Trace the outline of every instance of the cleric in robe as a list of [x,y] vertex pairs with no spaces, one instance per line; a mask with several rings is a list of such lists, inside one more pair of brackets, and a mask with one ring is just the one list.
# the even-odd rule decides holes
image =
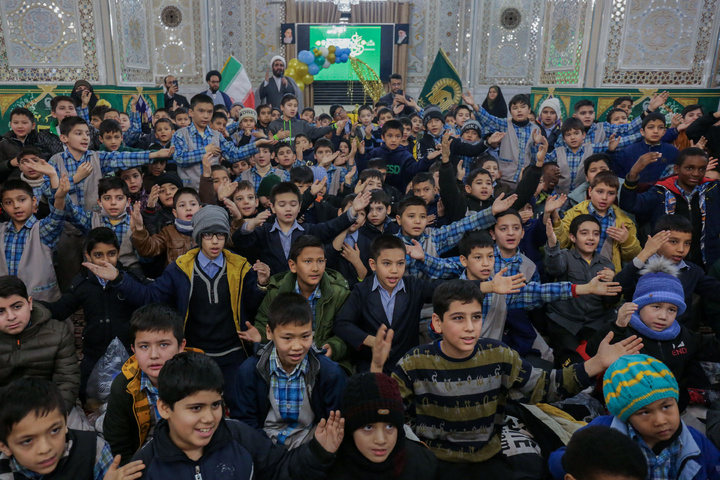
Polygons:
[[271,60],[271,65],[272,75],[270,75],[270,70],[266,73],[266,77],[259,89],[259,95],[262,102],[278,108],[284,95],[289,94],[295,95],[298,99],[298,114],[303,110],[303,98],[302,93],[295,81],[291,78],[284,75],[286,64],[285,60],[282,56],[276,55]]

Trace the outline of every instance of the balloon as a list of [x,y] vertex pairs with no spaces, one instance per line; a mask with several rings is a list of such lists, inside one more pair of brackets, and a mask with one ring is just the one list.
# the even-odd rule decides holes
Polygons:
[[308,66],[308,73],[311,75],[315,75],[319,73],[320,69],[320,68],[317,64],[313,63]]
[[314,78],[312,75],[308,74],[301,79],[302,83],[303,83],[306,85],[312,84],[314,80]]
[[296,83],[299,89],[302,91],[304,90],[305,84],[301,81],[296,81]]
[[335,53],[337,49],[337,47],[333,46],[329,46],[328,49],[329,53]]
[[342,63],[346,63],[348,61],[349,57],[347,54],[343,54],[341,58],[342,59]]
[[329,63],[332,64],[336,63],[336,55],[333,53],[329,53],[327,57],[326,57]]
[[323,68],[329,68],[331,65],[329,61],[325,60],[324,65],[323,63]]
[[301,61],[307,65],[309,65],[313,63],[315,57],[312,52],[305,50],[301,52],[300,53],[298,57]]
[[296,79],[297,73],[297,71],[293,68],[289,68],[285,70],[284,75],[291,78]]
[[288,68],[297,69],[298,67],[302,62],[295,58],[292,58],[288,63]]
[[314,56],[316,57],[321,56],[321,54],[320,49],[316,48],[314,48],[313,51]]
[[304,63],[300,62],[299,63],[299,64],[295,69],[296,72],[298,77],[302,78],[303,76],[307,75],[308,71],[308,65]]
[[317,66],[322,67],[326,61],[324,57],[320,56],[316,56],[314,61]]
[[326,57],[329,53],[329,51],[327,47],[323,47],[319,49],[323,57]]

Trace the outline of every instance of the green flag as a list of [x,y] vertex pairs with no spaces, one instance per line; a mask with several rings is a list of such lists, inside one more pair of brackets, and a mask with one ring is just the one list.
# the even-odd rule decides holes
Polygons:
[[462,83],[459,74],[442,48],[440,48],[437,54],[434,62],[418,100],[418,105],[424,108],[429,105],[437,105],[445,114],[452,106],[460,104],[462,97]]

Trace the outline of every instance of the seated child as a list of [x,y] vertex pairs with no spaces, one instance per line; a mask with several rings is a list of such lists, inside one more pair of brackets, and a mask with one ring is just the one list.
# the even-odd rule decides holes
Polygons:
[[615,341],[636,335],[643,337],[644,346],[640,352],[665,361],[681,385],[680,396],[681,411],[685,408],[689,401],[687,387],[697,387],[688,374],[692,365],[700,361],[720,362],[720,340],[713,337],[707,337],[692,331],[677,321],[676,317],[684,312],[686,308],[682,286],[677,277],[678,270],[671,260],[658,256],[648,260],[642,270],[631,303],[626,303],[619,309],[616,322],[606,324],[587,344],[587,353],[591,355],[597,350],[598,342],[609,332],[613,332]]
[[358,196],[353,202],[347,213],[327,222],[321,223],[300,225],[297,220],[301,204],[301,196],[300,191],[296,185],[286,182],[282,182],[273,187],[270,193],[270,202],[272,206],[272,210],[276,217],[273,223],[265,222],[266,217],[258,216],[243,223],[243,227],[233,234],[233,245],[240,250],[257,246],[261,248],[261,257],[270,267],[270,271],[275,274],[287,271],[290,249],[293,241],[302,235],[313,235],[317,237],[323,242],[330,242],[340,233],[351,226],[357,219],[358,212],[364,209],[368,205],[370,194],[366,193]]
[[[371,242],[376,238],[385,233],[393,235],[397,234],[400,230],[399,225],[390,218],[391,210],[391,201],[389,197],[383,190],[374,189],[371,194],[369,206],[367,208],[366,222],[358,231],[360,235],[368,238]],[[362,172],[361,176],[367,172],[374,172],[371,168]]]
[[690,261],[703,267],[713,265],[720,257],[720,222],[716,221],[714,205],[720,193],[717,182],[706,177],[707,168],[709,161],[707,154],[701,149],[693,147],[683,150],[677,157],[673,175],[657,183],[644,193],[638,193],[639,175],[647,165],[652,164],[660,154],[650,153],[640,157],[627,175],[626,180],[622,187],[620,207],[635,215],[640,224],[649,224],[652,229],[660,217],[666,214],[675,214],[683,216],[691,222],[694,232],[688,255]]
[[326,268],[326,257],[323,243],[315,237],[307,235],[296,238],[292,245],[288,261],[289,271],[273,275],[270,280],[266,294],[255,317],[254,327],[250,331],[255,329],[259,338],[253,341],[265,343],[268,339],[266,331],[273,302],[277,296],[287,292],[295,292],[301,294],[310,303],[312,315],[312,329],[315,347],[336,362],[340,363],[350,371],[352,367],[348,361],[347,346],[334,332],[333,327],[335,318],[350,294],[346,280],[336,271]]
[[142,167],[133,167],[129,169],[119,171],[117,176],[118,176],[127,184],[129,193],[128,200],[130,205],[133,205],[139,202],[142,210],[146,208],[149,195],[149,192],[144,189],[143,175],[143,171]]
[[[332,242],[332,247],[328,255],[328,266],[339,272],[347,281],[350,288],[366,277],[369,272],[369,251],[372,239],[366,235],[361,235],[360,230],[366,223],[367,212],[372,208],[372,195],[371,203],[364,211],[358,212],[358,218],[352,226],[337,236]],[[350,207],[357,195],[353,194],[344,197],[338,210],[338,215],[345,213]]]
[[0,181],[4,182],[10,177],[16,177],[19,164],[19,159],[18,155],[21,150],[26,147],[34,147],[38,152],[38,156],[44,159],[50,158],[51,154],[49,147],[49,134],[45,131],[37,131],[35,116],[30,110],[22,107],[17,107],[10,112],[10,130],[1,137],[0,142]]
[[[588,199],[588,188],[597,174],[603,171],[611,171],[611,160],[610,156],[601,153],[588,156],[583,162],[583,173],[586,180],[579,185],[567,195],[568,200],[561,210],[562,213],[576,205]],[[624,179],[618,179],[621,185],[624,183]]]
[[[478,286],[465,280],[451,280],[443,283],[434,291],[432,324],[435,331],[443,336],[432,343],[410,349],[393,368],[392,376],[398,382],[413,432],[437,455],[439,479],[480,478],[507,478],[512,475],[513,466],[503,454],[500,438],[501,427],[505,420],[505,406],[508,400],[522,396],[525,402],[532,404],[566,397],[592,385],[593,379],[622,355],[636,353],[642,340],[634,339],[610,347],[608,335],[599,354],[582,364],[575,364],[560,370],[535,369],[516,352],[499,341],[481,338],[483,296]],[[384,367],[389,340],[382,328],[377,334],[371,371],[378,372]]]
[[405,410],[397,383],[385,374],[368,372],[350,377],[345,391],[342,410],[344,414],[346,435],[341,445],[334,465],[327,478],[342,480],[360,478],[393,478],[409,480],[434,479],[436,474],[437,461],[433,452],[419,442],[406,438],[404,427]]
[[312,125],[314,124],[315,118],[315,111],[312,107],[307,107],[303,109],[301,113],[300,118],[304,120],[308,123]]
[[135,453],[152,438],[155,427],[161,419],[158,412],[158,376],[165,362],[183,350],[186,344],[183,333],[183,320],[170,306],[159,304],[149,304],[134,311],[129,322],[129,328],[133,355],[125,362],[119,375],[113,380],[103,425],[103,435],[110,446],[113,455],[120,455],[122,459],[121,464],[128,463]]
[[263,133],[256,129],[257,127],[257,112],[252,108],[242,108],[239,113],[238,120],[239,127],[237,131],[232,134],[231,138],[234,144],[239,147],[254,142],[257,137],[255,133]]
[[[648,470],[645,458],[639,446],[628,436],[615,429],[605,426],[586,426],[575,432],[562,455],[559,467],[565,471],[564,476],[559,470],[554,476],[559,480],[594,480],[600,478],[620,480],[646,480]],[[550,463],[551,471],[558,467],[555,461]],[[553,455],[556,461],[558,455]],[[592,455],[587,454],[592,451]]]
[[273,156],[273,151],[271,146],[267,145],[257,145],[257,152],[254,156],[255,161],[255,165],[249,169],[242,172],[239,178],[241,180],[247,181],[253,184],[257,194],[257,192],[263,179],[270,175],[280,175],[276,168],[272,167],[271,163]]
[[57,175],[55,169],[51,166],[42,158],[40,150],[32,146],[27,146],[20,149],[16,156],[18,163],[20,172],[20,179],[32,187],[33,195],[37,200],[37,211],[35,214],[36,218],[42,219],[48,216],[50,212],[48,201],[44,194],[44,175]]
[[[69,290],[57,301],[46,305],[55,319],[65,320],[81,308],[84,316],[84,327],[82,333],[82,347],[83,357],[80,363],[80,399],[85,403],[87,382],[94,366],[104,354],[109,344],[114,338],[118,338],[129,351],[131,344],[129,321],[135,307],[126,299],[107,287],[107,282],[94,274],[86,268],[82,267],[80,273],[74,278]],[[114,232],[108,227],[99,227],[93,229],[88,233],[84,248],[85,260],[96,265],[102,265],[107,262],[131,275],[136,275],[128,270],[118,261],[120,245]],[[145,283],[144,279],[136,277],[138,282]]]
[[173,113],[172,119],[177,127],[176,130],[181,128],[188,127],[192,123],[190,118],[188,109],[184,107],[178,107]]
[[35,378],[52,381],[64,399],[63,410],[69,412],[77,400],[80,380],[80,373],[75,345],[74,330],[69,322],[63,322],[53,319],[49,310],[37,301],[33,306],[33,297],[29,296],[25,282],[14,276],[6,275],[0,277],[0,310],[3,314],[0,322],[0,386],[5,386],[13,380],[23,377]]
[[32,378],[20,378],[0,392],[0,474],[0,478],[19,479],[56,478],[106,480],[129,478],[143,467],[137,462],[118,469],[119,458],[114,461],[109,447],[101,435],[93,431],[74,430],[67,427],[68,410],[58,389],[50,382]]
[[[324,476],[333,463],[335,453],[343,437],[339,411],[331,413],[327,420],[320,420],[312,440],[307,444],[290,451],[279,445],[275,445],[267,436],[240,421],[224,419],[222,394],[224,385],[222,372],[212,359],[199,353],[184,352],[165,362],[158,377],[158,412],[163,419],[156,426],[152,440],[134,456],[134,460],[141,460],[145,466],[140,479],[151,480],[165,480],[190,473],[196,475],[196,480],[212,477],[212,471],[232,472],[241,478],[256,477],[260,479],[283,478],[302,480],[313,480]],[[199,429],[187,425],[200,425]]]
[[[10,275],[17,276],[27,283],[31,295],[38,300],[53,301],[61,297],[55,271],[53,267],[53,253],[62,234],[65,216],[66,196],[70,190],[70,183],[65,173],[60,180],[51,165],[44,165],[41,171],[49,176],[51,186],[56,189],[53,205],[50,205],[50,215],[40,220],[36,218],[33,212],[37,207],[37,200],[31,186],[19,179],[9,180],[0,188],[0,199],[3,211],[10,217],[10,221],[0,224],[0,244],[3,248],[5,254],[0,256],[0,275]],[[34,168],[40,169],[39,165]]]
[[159,233],[152,235],[145,229],[141,212],[137,204],[133,209],[130,220],[132,232],[132,244],[140,256],[146,257],[165,256],[165,266],[175,262],[180,257],[196,246],[193,240],[192,218],[201,209],[199,196],[193,188],[183,187],[176,192],[173,199],[174,206],[173,211],[175,218],[174,224],[164,227]]
[[[380,187],[389,197],[393,206],[397,205],[401,199],[405,196],[405,193],[390,185],[385,182],[388,170],[387,162],[383,158],[377,157],[370,159],[367,163],[367,168],[360,173],[361,176],[367,170],[376,170],[380,172],[380,182],[378,183],[366,185],[366,188],[373,190]],[[358,178],[358,183],[360,182],[360,178]]]
[[[598,426],[609,426],[625,435],[641,448],[647,467],[647,479],[670,478],[674,479],[713,480],[720,479],[720,452],[704,435],[682,421],[678,407],[679,389],[676,379],[667,366],[660,361],[647,355],[624,355],[608,367],[603,380],[603,393],[610,415],[595,418],[586,428]],[[564,473],[560,464],[564,465],[563,454],[564,448],[552,453],[550,460],[551,469],[556,478],[561,479]]]
[[642,170],[637,181],[641,183],[654,183],[666,176],[666,169],[671,171],[679,152],[671,143],[662,142],[662,138],[666,131],[665,115],[653,113],[646,116],[642,121],[641,134],[644,140],[632,144],[618,152],[613,163],[613,171],[620,177],[624,177],[628,174],[640,157],[648,153],[659,153],[660,155],[657,161]]
[[[242,365],[237,373],[235,400],[230,406],[231,416],[267,435],[275,444],[284,446],[291,450],[311,441],[313,432],[320,420],[329,416],[332,411],[339,409],[347,377],[338,364],[313,348],[314,316],[306,297],[291,290],[276,295],[266,311],[265,333],[270,342]],[[288,392],[293,392],[292,397],[288,397]]]
[[157,234],[166,226],[174,224],[175,217],[172,211],[174,207],[174,197],[179,188],[183,188],[183,184],[176,172],[165,172],[158,176],[150,193],[146,207],[142,212],[145,227],[151,235]]
[[618,176],[611,172],[600,172],[594,178],[588,189],[589,199],[569,209],[561,221],[557,211],[552,212],[553,226],[561,249],[571,247],[571,242],[568,235],[570,224],[575,217],[581,214],[591,214],[599,220],[601,225],[600,240],[596,251],[613,262],[615,272],[619,272],[622,268],[622,262],[630,262],[642,249],[638,240],[635,224],[621,209],[614,204],[619,186]]

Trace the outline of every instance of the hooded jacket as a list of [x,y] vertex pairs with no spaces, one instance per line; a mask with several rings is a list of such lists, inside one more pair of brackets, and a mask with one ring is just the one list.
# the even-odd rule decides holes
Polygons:
[[408,149],[401,145],[392,150],[384,144],[375,148],[368,153],[356,156],[356,164],[358,173],[367,168],[367,164],[370,159],[381,158],[385,160],[387,164],[387,173],[385,183],[394,187],[403,192],[406,190],[407,185],[417,173],[428,171],[435,160],[426,158],[420,160],[416,160]]

